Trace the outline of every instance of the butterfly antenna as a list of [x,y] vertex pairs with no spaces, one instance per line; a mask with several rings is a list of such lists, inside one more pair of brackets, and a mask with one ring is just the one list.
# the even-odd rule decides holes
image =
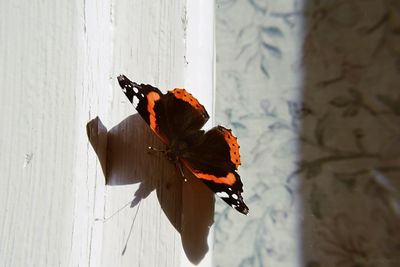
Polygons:
[[130,204],[134,201],[130,201],[127,203],[122,207],[116,211],[111,215],[107,217],[102,218],[104,219],[96,218],[95,221],[102,221],[104,223],[106,222],[117,214],[124,209],[130,205],[132,205]]
[[150,151],[157,152],[166,153],[166,150],[163,150],[155,148],[151,146],[148,146],[148,150]]
[[138,204],[138,206],[136,212],[132,221],[132,222],[128,236],[124,247],[122,251],[122,257],[125,253],[127,248],[128,242],[130,238],[131,234],[133,230],[134,223],[135,221],[140,207],[141,201]]
[[183,179],[184,177],[184,181],[187,182],[187,180],[184,174],[182,165],[180,161],[179,160],[176,164],[177,167],[182,177]]

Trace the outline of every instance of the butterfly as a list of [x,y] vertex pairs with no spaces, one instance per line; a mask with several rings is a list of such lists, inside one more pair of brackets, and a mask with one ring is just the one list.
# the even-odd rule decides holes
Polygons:
[[165,154],[169,160],[175,163],[185,165],[195,177],[202,181],[225,202],[241,213],[247,214],[249,210],[242,197],[243,185],[237,170],[241,163],[237,138],[233,135],[231,130],[221,126],[217,126],[207,131],[201,130],[209,118],[207,111],[199,101],[184,89],[177,88],[164,94],[159,89],[147,84],[138,84],[129,80],[125,75],[119,75],[118,81],[125,95],[152,130],[162,141],[166,146]]

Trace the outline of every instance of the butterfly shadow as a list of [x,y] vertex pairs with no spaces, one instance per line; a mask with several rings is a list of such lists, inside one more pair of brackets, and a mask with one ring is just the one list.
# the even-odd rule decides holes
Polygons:
[[187,257],[191,262],[196,264],[200,262],[208,251],[207,237],[213,221],[214,209],[214,195],[202,182],[197,179],[187,170],[183,170],[187,181],[185,182],[176,166],[168,160],[162,152],[149,151],[149,146],[159,149],[164,149],[165,145],[159,140],[139,115],[135,114],[130,116],[108,131],[98,117],[87,123],[87,133],[89,140],[99,159],[108,186],[115,186],[140,183],[130,207],[135,206],[149,195],[154,189],[161,207],[170,222],[180,234],[183,248]]

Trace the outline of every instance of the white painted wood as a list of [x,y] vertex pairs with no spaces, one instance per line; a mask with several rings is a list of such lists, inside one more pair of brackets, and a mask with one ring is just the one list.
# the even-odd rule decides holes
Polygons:
[[[92,227],[94,186],[102,178],[96,175],[95,158],[88,153],[84,128],[85,122],[88,118],[88,107],[83,107],[83,101],[88,98],[89,88],[84,88],[83,79],[85,67],[82,12],[83,8],[72,1],[17,1],[0,1],[0,53],[1,57],[0,140],[0,208],[1,212],[0,225],[0,266],[69,266],[78,263],[83,266],[88,265],[90,242]],[[86,198],[77,198],[86,192]],[[86,152],[82,154],[82,143]],[[77,186],[84,183],[84,187]],[[79,222],[79,229],[75,227]]]
[[[124,140],[125,144],[119,148],[114,144],[108,144],[109,169],[118,169],[118,165],[123,169],[134,167],[129,171],[122,171],[111,175],[110,179],[117,183],[122,179],[131,179],[137,182],[149,181],[144,191],[149,194],[141,202],[130,240],[124,256],[121,255],[135,213],[138,206],[121,212],[111,220],[104,224],[104,231],[102,257],[102,266],[179,266],[180,252],[180,236],[166,216],[165,210],[161,207],[159,199],[161,194],[171,198],[170,191],[164,191],[165,186],[164,179],[168,173],[174,173],[174,168],[160,155],[148,155],[147,146],[161,147],[162,145],[150,131],[147,125],[137,116],[130,123],[125,120],[127,116],[136,113],[134,109],[122,92],[115,78],[118,74],[124,74],[138,83],[149,83],[164,90],[183,85],[184,79],[183,73],[184,51],[182,15],[184,15],[185,1],[181,0],[165,1],[138,1],[124,0],[115,2],[113,12],[113,36],[114,40],[113,57],[113,86],[112,113],[108,129],[117,125],[125,125],[120,128],[114,128],[117,135],[116,142]],[[133,198],[139,187],[139,182],[133,185],[112,186],[106,187],[106,215],[109,215]],[[170,208],[174,209],[176,201],[172,196]]]
[[[185,87],[191,91],[205,107],[211,117],[205,126],[205,130],[211,128],[214,124],[214,118],[213,95],[214,91],[215,55],[214,20],[215,16],[214,12],[215,6],[215,1],[203,1],[187,0],[186,41]],[[197,266],[201,267],[212,266],[212,229],[208,236],[208,244],[209,250],[200,263],[194,265],[188,258],[184,251],[181,255],[181,266]],[[183,205],[188,202],[183,200]]]
[[[181,237],[167,216],[173,214],[176,202],[166,190],[153,191],[141,202],[131,238],[125,255],[121,255],[136,208],[124,210],[104,224],[96,219],[112,213],[132,198],[139,185],[105,186],[103,169],[96,153],[105,156],[105,128],[89,126],[89,132],[94,148],[89,144],[85,125],[97,116],[109,129],[117,125],[134,111],[120,90],[115,79],[118,74],[124,73],[136,81],[150,83],[164,89],[191,85],[184,74],[186,4],[184,0],[160,1],[113,1],[109,0],[61,1],[17,1],[0,1],[0,82],[1,86],[0,107],[0,211],[0,266],[179,266],[181,259]],[[174,173],[158,156],[148,159],[140,158],[142,174],[155,178],[159,174]],[[211,101],[207,96],[212,88],[207,84],[207,93],[203,94],[194,86],[192,91],[209,109]],[[200,193],[205,199],[212,200],[207,193]],[[147,138],[146,131],[137,133],[143,138]],[[116,155],[118,151],[115,146],[110,153]],[[143,156],[138,148],[133,154]],[[200,224],[202,230],[210,221]],[[188,56],[189,65],[195,61]],[[141,123],[137,121],[130,125],[136,126]],[[151,138],[146,141],[158,143]]]

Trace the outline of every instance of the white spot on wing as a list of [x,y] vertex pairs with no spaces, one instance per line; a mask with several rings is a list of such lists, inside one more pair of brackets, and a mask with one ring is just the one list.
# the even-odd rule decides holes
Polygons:
[[135,87],[133,87],[133,90],[136,95],[138,93],[138,89]]
[[137,97],[133,97],[132,102],[133,106],[136,108],[139,102],[138,98]]
[[230,196],[225,192],[218,192],[216,193],[219,197],[226,198]]
[[232,194],[232,198],[237,199],[238,199],[238,198],[237,194]]

